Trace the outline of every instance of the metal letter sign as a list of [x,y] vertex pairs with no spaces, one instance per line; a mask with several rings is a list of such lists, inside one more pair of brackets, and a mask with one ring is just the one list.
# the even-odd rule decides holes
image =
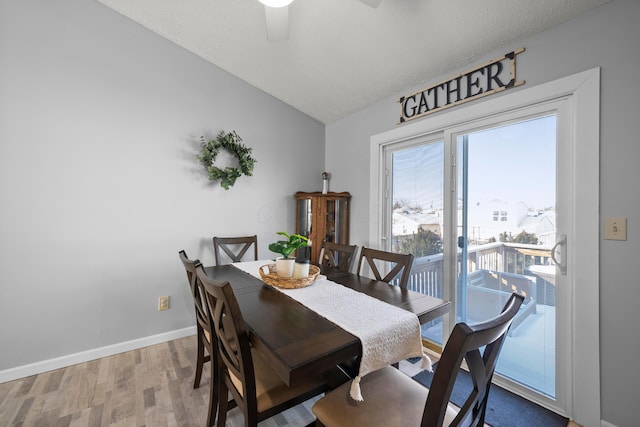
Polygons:
[[525,81],[516,81],[516,56],[526,50],[522,48],[506,54],[502,57],[492,60],[477,68],[413,94],[401,97],[398,101],[401,107],[401,114],[399,124],[451,107],[479,98],[522,85]]

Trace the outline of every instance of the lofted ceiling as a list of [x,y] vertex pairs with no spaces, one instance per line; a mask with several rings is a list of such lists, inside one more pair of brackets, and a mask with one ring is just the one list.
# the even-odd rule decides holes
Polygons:
[[609,0],[382,0],[377,7],[370,7],[362,0],[294,0],[289,7],[289,35],[287,40],[271,41],[267,39],[265,7],[257,0],[97,0],[102,3],[208,61],[323,123],[327,124],[463,66],[494,50],[556,25]]

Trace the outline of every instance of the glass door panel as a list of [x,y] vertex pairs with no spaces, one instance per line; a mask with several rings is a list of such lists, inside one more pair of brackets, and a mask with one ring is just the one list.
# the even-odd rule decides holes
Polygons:
[[[391,229],[391,251],[399,253],[412,253],[415,257],[408,288],[412,290],[443,299],[443,217],[444,195],[444,142],[441,140],[400,149],[391,152],[391,198],[392,202]],[[422,334],[424,338],[437,344],[442,345],[442,317],[422,326]]]
[[[296,209],[296,233],[308,237],[312,235],[312,226],[314,223],[312,208],[312,202],[311,198],[301,198],[296,201],[297,204]],[[302,255],[312,260],[311,247],[307,246],[298,250],[299,251],[298,255]]]
[[523,295],[525,300],[511,327],[496,369],[498,374],[549,397],[555,398],[556,333],[555,267],[551,258],[551,250],[556,240],[556,115],[545,116],[467,133],[457,136],[458,246],[458,277],[456,293],[456,320],[471,323],[486,320],[498,314],[512,291]]
[[348,200],[332,199],[327,201],[326,216],[326,235],[324,238],[325,241],[333,242],[343,244],[348,244]]

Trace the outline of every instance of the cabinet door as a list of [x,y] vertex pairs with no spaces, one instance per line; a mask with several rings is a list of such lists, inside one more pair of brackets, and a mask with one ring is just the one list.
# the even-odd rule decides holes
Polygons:
[[296,223],[296,233],[306,236],[310,236],[312,229],[312,199],[308,198],[303,199],[297,199],[296,216],[297,214]]
[[304,254],[314,263],[318,264],[322,242],[329,241],[344,244],[349,244],[349,201],[350,195],[346,193],[332,193],[326,194],[297,192],[296,197],[296,233],[306,236],[311,240],[311,247],[297,253],[299,255]]
[[335,199],[327,199],[325,213],[326,217],[325,226],[325,233],[324,240],[342,244],[349,244],[349,227],[348,204],[348,199],[337,198]]
[[313,232],[315,225],[313,222],[314,217],[313,212],[314,204],[311,198],[304,198],[296,200],[296,233],[308,237],[312,243],[311,248],[307,247],[303,251],[299,251],[298,256],[303,254],[309,258],[313,262],[317,262],[312,257],[312,253],[313,244],[315,244]]

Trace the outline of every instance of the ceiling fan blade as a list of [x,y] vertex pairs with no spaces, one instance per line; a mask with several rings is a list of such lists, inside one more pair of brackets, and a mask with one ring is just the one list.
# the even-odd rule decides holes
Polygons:
[[377,8],[380,4],[382,0],[359,0],[362,2],[373,8]]
[[265,5],[266,22],[267,32],[267,37],[269,41],[287,40],[289,35],[289,21],[288,6],[282,7],[271,7]]

